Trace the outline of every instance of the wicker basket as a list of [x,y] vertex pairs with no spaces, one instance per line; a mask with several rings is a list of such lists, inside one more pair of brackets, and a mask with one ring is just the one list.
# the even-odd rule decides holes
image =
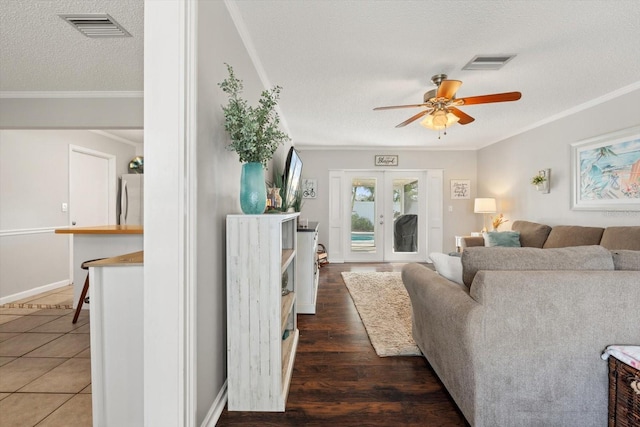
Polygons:
[[620,361],[614,357],[609,357],[609,427],[636,427],[640,426],[640,371]]

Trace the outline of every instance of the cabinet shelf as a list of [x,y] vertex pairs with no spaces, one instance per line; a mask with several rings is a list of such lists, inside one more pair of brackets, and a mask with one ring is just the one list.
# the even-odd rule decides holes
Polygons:
[[295,255],[295,251],[292,249],[283,249],[282,251],[281,268],[281,272],[284,272],[290,264],[293,259]]
[[[297,251],[296,218],[299,214],[254,215],[227,215],[227,349],[228,411],[284,411],[286,404],[299,336],[297,325],[297,283],[296,279]],[[282,296],[282,281],[284,272],[288,272],[287,295]]]
[[286,295],[282,297],[281,312],[281,332],[284,333],[287,325],[288,320],[293,308],[295,300],[295,292],[291,292]]

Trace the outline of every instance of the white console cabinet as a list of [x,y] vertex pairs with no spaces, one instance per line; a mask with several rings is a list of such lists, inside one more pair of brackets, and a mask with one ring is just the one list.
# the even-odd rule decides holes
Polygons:
[[227,335],[228,411],[284,411],[286,404],[299,336],[296,317],[297,293],[296,273],[298,252],[297,247],[296,219],[299,214],[231,215],[227,216]]
[[316,304],[319,276],[319,266],[317,260],[318,234],[318,222],[309,222],[307,228],[298,228],[297,232],[298,238],[298,251],[297,263],[296,284],[298,291],[297,302],[297,310],[299,314],[316,314]]

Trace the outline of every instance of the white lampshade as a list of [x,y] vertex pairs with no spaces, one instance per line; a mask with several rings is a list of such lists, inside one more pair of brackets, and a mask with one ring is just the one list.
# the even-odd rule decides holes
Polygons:
[[449,127],[459,121],[459,117],[451,113],[444,110],[438,110],[426,116],[425,119],[420,122],[421,125],[427,128],[434,130],[441,130]]
[[494,213],[497,211],[496,206],[496,202],[495,198],[476,198],[474,202],[474,213]]

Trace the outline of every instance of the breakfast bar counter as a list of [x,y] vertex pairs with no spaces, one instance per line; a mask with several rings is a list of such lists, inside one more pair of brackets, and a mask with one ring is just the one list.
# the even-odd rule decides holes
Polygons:
[[[87,272],[82,270],[81,266],[83,262],[93,260],[112,257],[143,250],[143,225],[103,225],[101,226],[60,228],[55,230],[55,234],[68,234],[73,236],[72,244],[73,252],[73,266],[71,279],[74,285],[74,297],[73,308],[77,306]],[[86,303],[82,308],[90,308]]]
[[89,290],[91,310],[90,318],[92,400],[93,426],[143,426],[144,391],[143,328],[143,282],[144,278],[143,263],[143,252],[139,251],[95,261],[88,263],[90,282]]

